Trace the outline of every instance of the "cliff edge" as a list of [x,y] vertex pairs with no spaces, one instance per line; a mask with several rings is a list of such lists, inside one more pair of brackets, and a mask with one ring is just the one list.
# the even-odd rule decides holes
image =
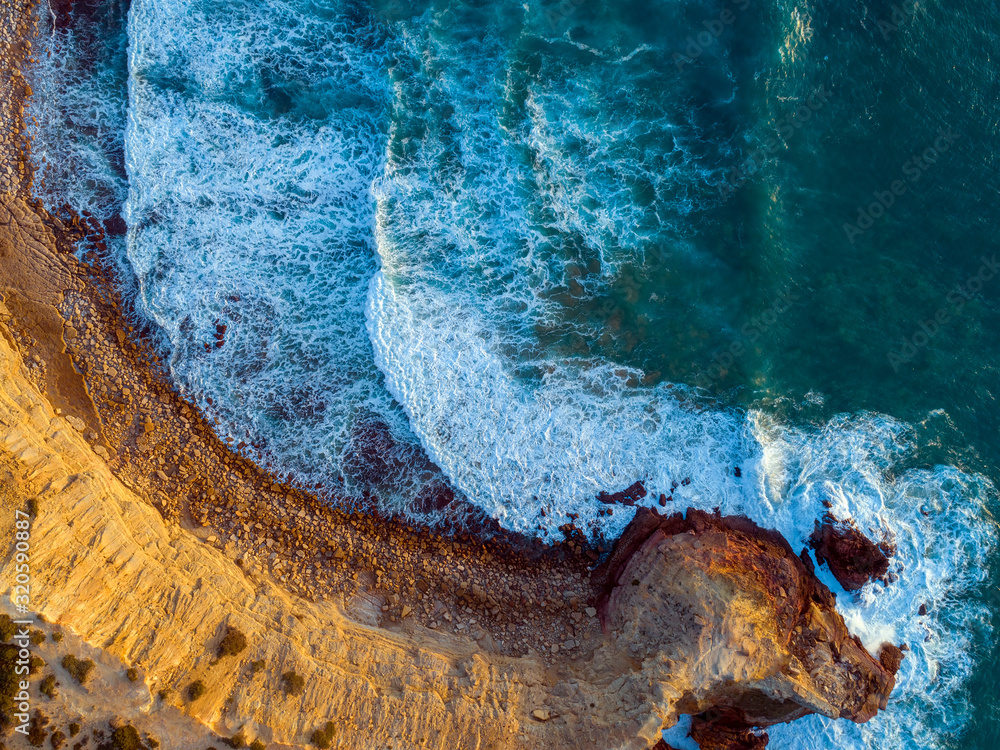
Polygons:
[[[651,748],[681,714],[697,714],[707,725],[765,726],[814,712],[863,722],[884,706],[894,677],[849,634],[828,592],[782,538],[743,519],[722,518],[693,511],[667,518],[642,510],[594,583],[604,631],[564,660],[553,663],[535,654],[512,657],[485,652],[470,638],[416,627],[407,632],[363,624],[333,601],[308,601],[284,590],[267,576],[247,570],[179,525],[168,523],[155,508],[119,481],[73,426],[55,412],[30,379],[11,341],[0,336],[0,452],[28,483],[38,508],[31,527],[33,607],[48,620],[138,671],[150,694],[140,713],[178,706],[221,735],[242,731],[273,746],[303,747],[315,729],[334,721],[338,748],[442,748]],[[218,644],[229,627],[243,632],[249,645],[236,656],[217,659]],[[11,527],[14,509],[28,498],[6,495],[2,521]],[[14,579],[13,538],[1,572],[5,582]],[[199,679],[207,687],[204,695],[189,701],[184,688]],[[301,692],[288,691],[283,675],[292,672],[303,678]],[[152,697],[169,686],[172,698]]]

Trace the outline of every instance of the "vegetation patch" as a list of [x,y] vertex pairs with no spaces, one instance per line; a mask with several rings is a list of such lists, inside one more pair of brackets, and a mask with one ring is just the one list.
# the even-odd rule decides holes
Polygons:
[[13,637],[17,629],[10,616],[6,614],[0,614],[0,640],[7,642]]
[[108,742],[100,745],[98,750],[141,750],[142,746],[138,732],[133,726],[127,724],[114,729]]
[[229,626],[226,633],[218,647],[217,655],[220,659],[227,656],[234,656],[240,653],[246,648],[247,644],[246,636],[239,630]]
[[32,655],[29,660],[29,674],[33,675],[39,672],[45,665],[45,661],[40,657]]
[[27,739],[30,744],[35,747],[41,747],[48,732],[45,728],[49,722],[47,717],[40,710],[36,710],[29,723]]
[[63,667],[79,684],[84,685],[95,666],[94,662],[90,659],[79,660],[74,655],[67,655],[62,659],[61,663]]
[[11,708],[13,701],[13,697],[18,691],[19,678],[15,671],[18,652],[18,648],[12,644],[0,644],[0,729],[6,728],[12,724]]
[[51,674],[45,677],[41,682],[39,689],[40,693],[51,699],[55,698],[57,694],[56,686],[57,686],[55,675]]
[[190,684],[187,691],[190,700],[195,701],[206,693],[207,689],[203,681],[199,680]]
[[323,750],[330,748],[336,733],[336,726],[332,721],[328,721],[323,728],[314,730],[310,738],[310,743]]
[[304,689],[304,678],[292,670],[284,672],[281,677],[285,693],[289,695],[299,695],[303,693]]

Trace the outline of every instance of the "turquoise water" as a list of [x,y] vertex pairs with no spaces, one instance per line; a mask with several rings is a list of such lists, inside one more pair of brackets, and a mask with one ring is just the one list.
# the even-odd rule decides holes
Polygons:
[[801,545],[827,503],[873,535],[895,538],[897,583],[839,596],[840,610],[869,647],[887,638],[911,647],[890,709],[862,728],[813,718],[771,731],[772,747],[992,748],[999,744],[991,619],[999,607],[995,558],[1000,280],[990,222],[997,199],[996,5],[642,2],[228,2],[141,0],[76,17],[47,38],[53,52],[35,72],[36,160],[48,159],[48,200],[128,219],[117,260],[134,279],[137,305],[162,333],[174,377],[251,454],[301,482],[408,513],[422,488],[445,482],[510,528],[549,536],[573,511],[593,534],[616,535],[628,516],[599,516],[595,493],[645,479],[653,500],[662,490],[681,503],[745,513]]

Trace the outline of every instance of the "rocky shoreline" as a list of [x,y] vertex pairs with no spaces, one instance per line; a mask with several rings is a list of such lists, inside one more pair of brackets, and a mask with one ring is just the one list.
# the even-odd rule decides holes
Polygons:
[[[137,669],[145,692],[131,718],[191,715],[220,736],[244,731],[272,747],[303,747],[326,719],[338,723],[337,748],[369,748],[391,736],[395,747],[594,747],[649,748],[680,713],[698,713],[704,747],[741,747],[748,729],[814,712],[866,721],[892,689],[891,673],[848,636],[829,595],[802,562],[764,530],[694,512],[667,520],[642,512],[610,556],[567,521],[562,542],[548,546],[489,526],[489,534],[453,534],[364,510],[333,507],[257,466],[216,434],[212,423],[178,394],[141,329],[128,325],[127,307],[102,263],[101,247],[110,228],[68,211],[52,216],[31,195],[30,144],[24,140],[23,98],[31,93],[19,72],[30,56],[31,5],[17,2],[0,11],[8,84],[0,152],[0,359],[5,375],[0,395],[0,456],[14,475],[26,477],[3,502],[5,523],[32,498],[40,508],[33,523],[40,590],[35,609],[74,643],[108,655],[100,685],[113,684],[115,670]],[[748,715],[737,693],[717,693],[723,679],[734,679],[793,709]],[[251,644],[239,660],[212,666],[213,646],[235,622]],[[719,619],[731,603],[748,597],[766,605],[739,627],[755,627],[716,645],[734,623]],[[280,678],[292,670],[310,686],[290,704]],[[691,673],[690,666],[718,646],[714,673]],[[203,747],[196,731],[185,729],[184,741],[159,738],[166,747]],[[87,721],[77,701],[48,710]],[[664,573],[662,558],[647,559],[652,546],[676,556]],[[190,701],[184,692],[195,680],[204,683],[206,695]],[[260,685],[247,677],[250,663],[267,664]],[[704,598],[721,585],[731,600]],[[795,627],[824,636],[808,643]],[[866,677],[864,686],[850,682],[853,669]],[[744,738],[714,741],[711,731]],[[755,630],[774,632],[766,647]],[[712,578],[728,564],[724,586]],[[775,562],[781,574],[759,575]],[[686,594],[669,586],[687,579]],[[79,262],[77,248],[94,248]]]

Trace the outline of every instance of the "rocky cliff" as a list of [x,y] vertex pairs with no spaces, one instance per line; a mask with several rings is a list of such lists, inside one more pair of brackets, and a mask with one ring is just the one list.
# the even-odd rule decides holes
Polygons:
[[[643,510],[604,571],[600,600],[604,632],[574,658],[553,665],[533,655],[517,658],[485,653],[470,639],[424,630],[401,633],[360,624],[332,602],[309,602],[286,592],[268,578],[246,570],[180,526],[167,524],[154,508],[115,478],[77,431],[53,409],[30,380],[9,339],[0,339],[0,450],[24,482],[5,497],[3,521],[9,529],[15,505],[37,492],[38,510],[31,531],[34,609],[127,666],[135,665],[152,693],[169,686],[178,690],[200,678],[209,689],[199,700],[167,699],[223,735],[238,730],[281,746],[303,746],[314,729],[332,719],[341,748],[443,748],[650,748],[681,713],[700,714],[708,724],[766,725],[815,712],[862,722],[884,706],[894,678],[849,635],[826,590],[780,537],[738,519],[723,519],[695,512],[667,519]],[[249,646],[241,654],[216,661],[216,648],[228,625],[245,632]],[[291,670],[305,678],[301,695],[287,695],[280,676]],[[9,551],[1,575],[9,582],[13,572]],[[265,670],[252,675],[249,663],[262,659]],[[156,711],[161,702],[151,699],[143,710]]]

